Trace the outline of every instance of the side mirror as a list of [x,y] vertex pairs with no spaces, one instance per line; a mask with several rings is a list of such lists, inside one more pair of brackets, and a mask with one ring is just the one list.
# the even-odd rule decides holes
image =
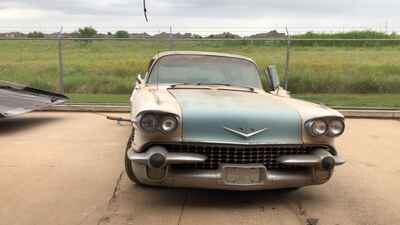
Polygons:
[[144,83],[144,79],[141,74],[138,74],[136,82],[139,84],[140,84]]
[[272,91],[279,89],[280,85],[280,83],[278,73],[275,65],[269,65],[266,70],[266,74],[268,75],[269,83],[269,85]]

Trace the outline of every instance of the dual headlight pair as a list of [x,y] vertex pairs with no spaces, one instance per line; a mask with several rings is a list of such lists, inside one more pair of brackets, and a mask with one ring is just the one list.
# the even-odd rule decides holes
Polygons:
[[306,128],[310,135],[314,136],[315,137],[323,136],[336,137],[341,135],[344,131],[345,127],[344,120],[341,118],[337,118],[333,117],[335,118],[320,118],[311,120],[307,122],[306,123]]
[[178,126],[178,117],[172,114],[158,113],[148,112],[150,113],[145,113],[138,116],[138,123],[141,129],[142,128],[144,131],[149,132],[155,132],[160,131],[164,133],[168,133],[172,132],[176,130]]

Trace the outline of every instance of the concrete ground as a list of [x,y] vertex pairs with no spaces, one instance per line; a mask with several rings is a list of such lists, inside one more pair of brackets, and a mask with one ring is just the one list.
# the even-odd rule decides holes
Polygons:
[[400,150],[397,143],[400,137],[400,121],[388,120],[347,120],[347,130],[345,135],[338,140],[338,149],[347,161],[346,165],[338,168],[332,180],[325,185],[305,188],[294,192],[276,191],[235,192],[179,189],[143,188],[130,183],[123,171],[123,152],[130,130],[130,126],[119,126],[115,122],[106,120],[102,115],[89,113],[32,113],[21,117],[0,121],[0,224],[14,225],[37,224],[63,225],[96,224],[179,225],[224,224],[229,225],[278,224],[371,225],[385,225],[400,224],[400,166],[399,162]]

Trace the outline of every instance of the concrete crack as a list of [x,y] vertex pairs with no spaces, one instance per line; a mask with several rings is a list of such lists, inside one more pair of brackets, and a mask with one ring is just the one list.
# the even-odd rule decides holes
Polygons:
[[97,224],[97,225],[106,224],[110,223],[111,219],[112,216],[116,213],[117,209],[117,207],[116,206],[112,207],[115,202],[117,198],[118,193],[120,189],[121,182],[124,174],[124,170],[122,170],[117,178],[116,182],[114,186],[112,194],[109,200],[108,201],[107,207],[105,210],[105,211],[102,216],[98,219]]
[[177,225],[181,225],[181,223],[183,215],[185,208],[186,205],[189,197],[190,191],[187,191],[181,208],[180,213],[178,220]]
[[120,189],[120,186],[122,178],[124,174],[124,170],[122,170],[119,175],[115,184],[111,198],[109,200],[108,205],[112,204],[115,200]]

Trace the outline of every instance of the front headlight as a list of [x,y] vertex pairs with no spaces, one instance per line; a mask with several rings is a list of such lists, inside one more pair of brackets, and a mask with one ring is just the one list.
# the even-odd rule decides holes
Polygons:
[[328,127],[329,125],[329,130],[328,135],[332,137],[335,137],[341,135],[344,131],[345,126],[343,120],[334,119],[330,121]]
[[324,118],[320,118],[311,120],[307,122],[306,121],[305,127],[308,132],[311,136],[318,137],[325,135],[331,137],[336,137],[341,135],[344,131],[345,126],[344,122],[342,118],[334,117],[328,117]]
[[177,127],[178,126],[178,122],[176,118],[172,116],[166,116],[162,118],[161,125],[161,130],[164,132],[170,132],[174,131]]
[[157,130],[159,122],[156,116],[152,114],[144,114],[140,119],[140,127],[144,130],[148,132],[153,132]]
[[176,130],[179,124],[177,116],[172,114],[159,112],[147,112],[138,116],[138,120],[137,120],[140,126],[144,131],[149,132],[159,132],[168,133],[172,132]]
[[313,137],[314,136],[321,136],[325,134],[328,130],[328,126],[326,122],[323,120],[314,120],[316,121],[312,121],[309,127],[309,130]]

